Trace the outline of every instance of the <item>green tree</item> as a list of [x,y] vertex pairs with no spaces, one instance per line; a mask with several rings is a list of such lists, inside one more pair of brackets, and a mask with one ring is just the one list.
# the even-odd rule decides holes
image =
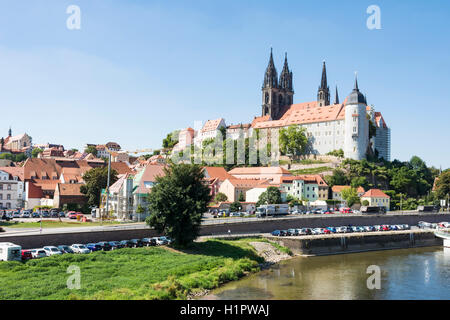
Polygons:
[[353,178],[350,184],[351,186],[352,187],[356,189],[361,186],[362,187],[366,190],[368,190],[368,185],[369,185],[366,177],[362,176],[363,177],[357,177]]
[[178,143],[179,135],[179,130],[167,134],[166,138],[163,139],[163,143],[162,144],[163,148],[170,149],[171,149]]
[[201,166],[189,164],[178,164],[170,163],[169,167],[164,169],[165,175],[156,178],[156,183],[148,197],[150,215],[146,220],[147,224],[154,228],[159,232],[164,233],[174,239],[174,243],[179,246],[186,246],[198,237],[200,229],[202,216],[207,210],[208,204],[211,200],[210,190],[204,182],[204,178]]
[[442,173],[436,183],[436,195],[439,200],[443,199],[447,199],[450,194],[450,170],[447,170]]
[[224,193],[218,192],[220,193],[217,193],[214,199],[214,202],[218,203],[220,202],[224,202],[228,200],[228,198]]
[[341,169],[337,168],[333,170],[333,174],[330,176],[328,176],[325,178],[329,186],[331,187],[335,185],[347,185],[348,183],[348,179],[345,172]]
[[362,203],[363,206],[369,206],[369,201],[368,200],[364,200]]
[[43,152],[43,150],[39,148],[34,148],[32,151],[32,158],[37,158],[38,154]]
[[[89,206],[99,206],[101,193],[101,190],[107,188],[108,168],[106,167],[97,167],[99,168],[94,168],[88,171],[83,175],[83,179],[86,183],[80,187],[80,192],[87,196]],[[110,175],[110,186],[117,181],[117,173],[115,170],[111,170]]]
[[235,202],[231,203],[230,208],[230,212],[237,212],[241,211],[242,207],[242,204],[238,201],[233,201]]
[[296,125],[292,125],[287,128],[280,129],[279,137],[280,151],[284,154],[292,154],[294,157],[306,154],[306,148],[308,144],[308,139],[306,135],[306,129],[302,127]]
[[238,198],[238,201],[243,202],[245,202],[245,196],[242,191],[241,191]]
[[258,206],[266,204],[279,204],[282,202],[280,190],[276,187],[268,187],[266,191],[265,191],[259,196],[258,201],[256,205]]
[[359,203],[360,200],[358,196],[357,189],[353,188],[345,188],[347,189],[343,189],[341,193],[342,199],[344,199],[349,207],[353,206],[353,204],[358,203]]
[[94,154],[92,155],[97,156],[97,150],[95,146],[89,146],[85,148],[84,152],[88,154]]

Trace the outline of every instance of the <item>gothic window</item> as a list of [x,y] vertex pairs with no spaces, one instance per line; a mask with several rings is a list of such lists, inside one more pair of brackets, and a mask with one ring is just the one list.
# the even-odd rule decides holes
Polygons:
[[265,103],[268,103],[269,101],[269,95],[266,91],[265,96]]
[[283,99],[282,95],[279,95],[279,105],[283,105]]

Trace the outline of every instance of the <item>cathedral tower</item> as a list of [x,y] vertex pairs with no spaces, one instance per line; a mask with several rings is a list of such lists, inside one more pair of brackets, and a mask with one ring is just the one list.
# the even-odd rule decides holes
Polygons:
[[273,57],[272,48],[271,50],[270,57],[268,66],[265,73],[263,86],[262,89],[262,97],[263,101],[262,108],[262,116],[269,115],[274,120],[278,119],[278,114],[280,110],[278,101],[279,97],[280,90],[278,84],[278,77],[276,69],[274,64]]
[[294,93],[293,88],[293,77],[292,73],[289,69],[287,58],[287,54],[286,52],[285,57],[284,66],[281,74],[279,83],[280,85],[280,92],[278,101],[279,103],[280,108],[293,104],[293,97]]
[[321,84],[318,90],[317,100],[318,102],[318,106],[323,107],[321,106],[326,106],[330,105],[330,93],[329,88],[327,84],[326,65],[324,60],[323,65]]

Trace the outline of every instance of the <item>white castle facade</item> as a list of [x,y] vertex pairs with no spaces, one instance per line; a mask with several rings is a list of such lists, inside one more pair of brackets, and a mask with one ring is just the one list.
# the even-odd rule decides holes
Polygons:
[[[345,98],[344,103],[340,103],[337,88],[334,103],[330,104],[330,92],[327,82],[326,66],[324,61],[323,66],[321,83],[318,90],[316,101],[293,104],[293,75],[289,69],[286,55],[282,73],[279,78],[273,61],[273,56],[271,51],[269,63],[265,73],[262,89],[262,113],[260,117],[255,117],[251,123],[227,126],[224,119],[208,120],[198,132],[190,128],[185,129],[192,133],[191,140],[200,145],[204,139],[202,137],[214,137],[221,127],[227,128],[227,137],[238,137],[237,132],[242,130],[245,136],[251,135],[254,130],[280,129],[295,125],[305,128],[309,143],[309,154],[324,155],[332,151],[343,150],[345,158],[360,160],[365,159],[369,153],[390,161],[390,130],[380,112],[376,112],[373,106],[368,106],[365,96],[360,92],[357,79],[355,79],[354,90]],[[372,133],[377,133],[369,139],[370,126],[372,126]],[[178,144],[187,145],[184,140]]]

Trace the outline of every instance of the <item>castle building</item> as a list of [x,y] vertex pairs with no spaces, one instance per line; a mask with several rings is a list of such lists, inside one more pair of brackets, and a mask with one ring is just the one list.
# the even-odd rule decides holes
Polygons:
[[[285,58],[283,70],[279,80],[273,58],[273,54],[271,50],[268,66],[265,73],[262,91],[262,116],[252,121],[252,129],[278,129],[288,127],[292,125],[296,125],[306,128],[309,144],[309,152],[313,154],[325,154],[331,151],[342,149],[345,157],[357,160],[365,159],[368,153],[373,153],[386,160],[390,160],[390,131],[380,112],[375,112],[373,105],[368,107],[365,95],[359,89],[356,76],[353,90],[341,104],[339,101],[337,86],[333,105],[330,103],[331,99],[330,91],[327,81],[326,63],[323,62],[321,81],[318,89],[316,101],[293,104],[293,75],[288,66],[287,54]],[[369,120],[376,126],[376,136],[369,140]]]

